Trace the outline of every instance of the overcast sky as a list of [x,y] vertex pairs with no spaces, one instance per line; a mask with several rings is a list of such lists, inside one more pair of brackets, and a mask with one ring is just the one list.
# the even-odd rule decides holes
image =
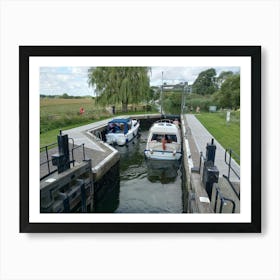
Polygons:
[[[75,96],[93,95],[93,89],[88,86],[88,67],[40,67],[40,94],[49,95],[61,95],[64,93]],[[199,73],[211,67],[151,67],[150,78],[150,85],[155,86],[162,85],[162,79],[164,83],[171,84],[176,84],[182,82],[187,82],[192,85]],[[224,67],[214,66],[211,68],[215,68],[218,76],[223,71],[241,72],[239,67]]]

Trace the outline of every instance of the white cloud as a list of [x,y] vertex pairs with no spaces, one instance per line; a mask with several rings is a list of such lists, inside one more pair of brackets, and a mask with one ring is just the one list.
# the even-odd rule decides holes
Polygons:
[[[64,93],[75,96],[84,95],[94,95],[94,90],[88,86],[88,67],[40,67],[40,94],[53,95],[60,95]],[[182,82],[187,82],[191,85],[200,73],[210,67],[151,67],[152,69],[151,73],[149,73],[150,77],[151,85],[155,85],[158,86],[162,84],[162,80],[168,84],[176,84]],[[212,67],[215,68],[218,76],[223,71],[231,71],[235,72],[240,71],[238,67]]]
[[88,67],[40,67],[40,94],[53,95],[61,95],[64,93],[75,96],[84,95],[92,95],[93,91],[88,85],[87,81],[88,77],[87,78]]
[[[200,72],[201,72],[210,68],[211,67],[152,67],[152,74],[150,78],[152,86],[153,85],[161,85],[162,83],[162,71],[163,73],[163,82],[165,82],[169,84],[175,84],[181,82],[187,82],[190,84],[192,84],[198,76]],[[231,71],[236,72],[240,71],[238,67],[217,67],[213,66],[216,70],[218,76],[222,71]]]

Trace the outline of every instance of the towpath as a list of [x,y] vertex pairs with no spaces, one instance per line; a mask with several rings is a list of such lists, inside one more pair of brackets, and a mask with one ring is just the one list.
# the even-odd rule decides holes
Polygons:
[[[216,153],[215,164],[218,168],[220,173],[220,176],[229,174],[228,173],[228,166],[225,162],[225,149],[208,131],[193,114],[186,114],[185,117],[188,126],[191,131],[191,134],[193,138],[198,151],[203,153],[204,157],[206,154],[206,144],[211,142],[211,139],[214,138],[214,142],[216,145]],[[240,173],[240,167],[237,162],[233,159],[232,160],[232,167],[236,170],[239,175]],[[240,182],[239,178],[232,172],[231,171],[230,180],[233,182]]]

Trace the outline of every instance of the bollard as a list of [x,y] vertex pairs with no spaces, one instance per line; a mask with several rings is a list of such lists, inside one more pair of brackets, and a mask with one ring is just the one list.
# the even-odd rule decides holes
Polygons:
[[202,180],[205,188],[211,202],[212,194],[213,184],[218,182],[219,176],[219,172],[218,168],[214,165],[215,160],[216,146],[214,143],[214,139],[212,139],[211,143],[207,143],[206,150],[206,159],[204,163]]
[[214,166],[212,161],[209,161],[204,163],[203,176],[203,182],[207,193],[210,200],[211,202],[212,194],[213,184],[216,183],[218,183],[219,175],[219,171],[216,166]]
[[62,131],[60,129],[60,133],[61,134],[57,135],[58,149],[58,153],[53,155],[52,156],[52,162],[55,167],[56,165],[58,169],[58,173],[60,173],[70,168],[70,159],[68,141],[68,135],[62,135]]
[[214,143],[214,140],[213,137],[211,143],[207,143],[206,150],[206,161],[212,161],[214,165],[215,160],[216,146]]

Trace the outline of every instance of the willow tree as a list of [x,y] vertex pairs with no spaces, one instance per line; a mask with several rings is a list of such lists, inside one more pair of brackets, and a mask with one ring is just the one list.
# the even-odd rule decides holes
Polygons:
[[115,104],[122,103],[122,111],[127,112],[129,102],[130,103],[138,104],[142,101],[146,99],[149,92],[149,80],[148,71],[151,70],[147,67],[98,67],[94,68],[90,68],[88,72],[88,82],[89,86],[93,87],[97,95],[97,101],[104,105]]

